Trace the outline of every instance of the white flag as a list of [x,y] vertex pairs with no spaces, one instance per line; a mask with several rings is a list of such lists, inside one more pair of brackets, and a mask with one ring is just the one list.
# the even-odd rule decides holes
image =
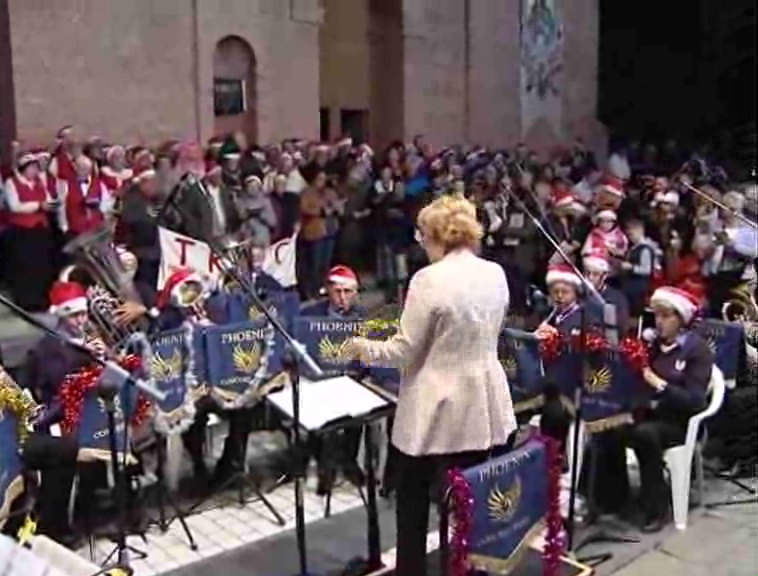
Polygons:
[[273,244],[267,248],[266,253],[262,267],[263,272],[269,275],[279,282],[285,289],[297,285],[296,270],[296,246],[297,232],[292,236],[281,240]]
[[161,250],[161,260],[157,289],[161,289],[172,272],[178,268],[187,268],[217,281],[221,276],[221,270],[216,258],[207,243],[176,233],[164,228],[159,228],[159,234]]

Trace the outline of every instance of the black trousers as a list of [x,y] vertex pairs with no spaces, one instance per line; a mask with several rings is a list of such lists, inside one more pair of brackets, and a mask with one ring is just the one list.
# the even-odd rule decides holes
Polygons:
[[643,419],[632,425],[609,431],[599,435],[595,441],[599,442],[597,464],[595,471],[595,495],[598,508],[603,512],[614,513],[620,511],[629,500],[630,492],[625,453],[627,447],[633,448],[639,464],[641,488],[641,506],[647,520],[664,515],[668,509],[670,501],[670,490],[664,478],[664,463],[663,456],[666,449],[683,442],[686,435],[686,424],[660,418],[651,410]]
[[32,312],[46,311],[48,307],[48,292],[55,274],[51,230],[45,226],[35,228],[13,228],[8,239],[8,274],[7,283],[14,301],[25,310]]
[[68,505],[73,482],[77,472],[78,443],[71,437],[55,437],[34,432],[25,440],[22,456],[24,464],[28,470],[39,471],[41,476],[41,482],[36,494],[40,531],[54,539],[70,531],[68,520]]
[[490,451],[477,451],[425,456],[412,456],[395,449],[395,484],[397,493],[396,510],[397,540],[397,551],[396,576],[427,576],[426,545],[429,520],[429,511],[432,500],[439,505],[442,501],[444,486],[444,475],[447,470],[454,467],[464,469],[483,463],[491,456],[495,457],[507,452],[511,445],[510,441],[506,446],[494,448]]
[[217,473],[228,473],[243,468],[246,455],[247,440],[253,425],[253,420],[256,414],[264,406],[260,405],[255,407],[232,410],[224,410],[210,397],[206,396],[197,401],[195,420],[188,430],[182,435],[183,443],[192,460],[195,476],[204,476],[207,472],[203,454],[203,448],[205,440],[205,432],[210,414],[214,414],[229,421],[229,433],[225,441],[223,452],[216,466]]

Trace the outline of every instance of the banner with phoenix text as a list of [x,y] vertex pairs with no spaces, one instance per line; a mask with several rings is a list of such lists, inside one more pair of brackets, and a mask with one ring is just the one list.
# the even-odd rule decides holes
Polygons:
[[355,370],[359,368],[358,362],[342,359],[345,342],[352,336],[360,335],[362,331],[362,322],[358,320],[352,321],[336,319],[325,317],[300,317],[295,320],[293,333],[295,339],[304,345],[309,353],[316,362],[325,372],[334,374],[350,370]]
[[[80,416],[76,429],[76,434],[80,449],[88,452],[95,457],[102,459],[108,459],[110,455],[111,440],[109,432],[108,413],[106,401],[99,396],[97,387],[93,387],[86,392],[82,400]],[[135,388],[126,385],[120,394],[116,395],[113,400],[114,406],[115,428],[115,445],[118,455],[127,453],[125,441],[126,439],[125,426],[129,419],[136,409],[137,399],[137,392]]]
[[491,573],[505,573],[518,564],[522,553],[526,551],[530,543],[541,531],[548,504],[548,466],[545,445],[540,440],[531,440],[520,448],[504,456],[493,459],[484,464],[465,470],[463,474],[470,486],[473,499],[472,521],[468,539],[469,547],[469,561],[474,568]]
[[256,389],[270,374],[268,366],[271,357],[275,352],[273,344],[273,330],[264,319],[229,325],[207,327],[205,332],[207,359],[208,380],[214,394],[220,395],[225,400],[233,401],[247,394],[255,394]]

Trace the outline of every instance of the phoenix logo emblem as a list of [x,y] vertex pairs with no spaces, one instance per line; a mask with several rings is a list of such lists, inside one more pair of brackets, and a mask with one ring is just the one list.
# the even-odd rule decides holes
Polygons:
[[598,369],[594,369],[588,376],[585,382],[585,390],[590,393],[599,393],[607,391],[610,387],[612,380],[612,371],[606,366]]
[[260,342],[255,342],[251,347],[246,349],[242,345],[238,345],[233,348],[232,354],[232,358],[235,370],[240,373],[251,374],[257,370],[261,363],[262,355]]
[[151,377],[160,382],[165,382],[173,379],[177,377],[181,374],[182,364],[182,359],[181,352],[176,348],[170,357],[165,358],[158,353],[154,353],[150,362],[150,373]]
[[344,361],[344,353],[347,347],[348,339],[341,342],[333,342],[329,336],[326,336],[319,341],[318,348],[318,355],[323,360],[332,363],[339,363]]
[[517,374],[517,368],[518,368],[516,360],[511,356],[506,356],[501,359],[501,363],[506,374],[509,379],[514,379]]
[[521,479],[517,476],[511,487],[502,492],[498,486],[494,487],[490,492],[487,501],[488,515],[491,520],[498,522],[505,522],[511,519],[516,512],[520,502],[522,491]]

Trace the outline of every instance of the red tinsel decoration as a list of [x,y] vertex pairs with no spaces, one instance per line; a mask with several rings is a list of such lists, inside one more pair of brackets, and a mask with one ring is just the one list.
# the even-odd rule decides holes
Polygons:
[[618,346],[621,353],[636,372],[641,373],[649,364],[649,358],[647,345],[639,339],[630,337],[624,337]]
[[563,523],[560,508],[561,451],[557,440],[541,435],[540,440],[545,444],[547,457],[548,471],[548,497],[546,519],[546,529],[543,556],[544,576],[557,576],[560,571],[560,559],[564,549]]
[[[63,418],[61,424],[63,432],[70,433],[76,428],[80,419],[82,403],[87,392],[95,386],[102,371],[102,366],[97,365],[85,367],[73,374],[66,376],[59,393],[63,411]],[[148,400],[140,393],[137,398],[137,404],[130,420],[131,425],[138,427],[146,420],[150,405]],[[118,363],[125,369],[131,371],[139,369],[141,362],[139,357],[135,355],[128,355]]]
[[468,562],[469,535],[472,523],[473,497],[470,486],[460,470],[456,468],[447,471],[447,484],[449,492],[449,503],[452,520],[452,531],[451,548],[449,572],[450,576],[467,576],[469,567]]
[[551,333],[546,337],[539,340],[539,353],[542,359],[546,361],[552,361],[559,357],[561,350],[562,342],[560,332],[556,331]]

